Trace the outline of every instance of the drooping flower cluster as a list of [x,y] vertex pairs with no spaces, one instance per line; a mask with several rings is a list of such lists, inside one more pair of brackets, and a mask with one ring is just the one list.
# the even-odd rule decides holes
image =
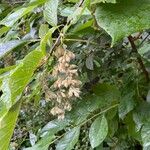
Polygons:
[[54,68],[52,73],[52,77],[56,79],[56,80],[50,88],[50,89],[54,89],[50,92],[49,93],[49,99],[53,101],[55,106],[52,108],[51,113],[54,115],[58,115],[58,118],[63,119],[65,114],[65,110],[71,111],[71,101],[77,98],[79,98],[80,93],[80,89],[81,81],[77,79],[78,75],[77,70],[77,66],[73,64],[71,64],[71,59],[72,61],[75,57],[74,53],[61,47],[58,47],[54,55],[57,57],[58,61],[57,65]]

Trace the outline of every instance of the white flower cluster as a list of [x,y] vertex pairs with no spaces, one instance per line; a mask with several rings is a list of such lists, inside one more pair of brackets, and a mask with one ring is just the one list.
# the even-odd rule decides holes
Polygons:
[[50,88],[54,89],[54,92],[49,93],[49,99],[53,101],[55,105],[53,109],[52,107],[51,113],[54,115],[58,115],[59,120],[60,119],[63,119],[65,114],[65,110],[66,110],[70,111],[72,107],[71,106],[71,101],[74,99],[79,98],[80,94],[80,89],[81,81],[77,79],[78,75],[77,70],[77,66],[73,64],[70,64],[71,60],[73,60],[75,57],[74,53],[61,47],[58,47],[54,55],[57,57],[58,61],[57,65],[54,68],[52,73],[52,77],[56,78],[56,80],[52,86]]

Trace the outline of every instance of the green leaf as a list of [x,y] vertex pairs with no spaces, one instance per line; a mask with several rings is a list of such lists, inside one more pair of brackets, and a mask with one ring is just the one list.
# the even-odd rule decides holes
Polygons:
[[71,129],[69,132],[65,133],[64,137],[59,141],[56,147],[56,150],[72,150],[74,146],[77,142],[79,137],[80,131],[80,127],[76,127],[72,129]]
[[1,120],[0,121],[0,138],[1,136],[0,141],[0,150],[8,150],[9,142],[13,133],[13,132],[17,118],[19,113],[21,102],[22,101],[18,101],[9,111],[5,117]]
[[85,7],[79,7],[77,8],[76,8],[72,14],[68,16],[68,20],[69,22],[70,20],[72,25],[76,23],[77,23],[78,19],[79,20],[83,13],[85,9]]
[[26,8],[22,8],[9,15],[0,22],[1,25],[6,25],[4,26],[12,27],[14,24],[16,22],[22,17],[31,11],[37,6],[35,4],[34,6],[30,6]]
[[128,113],[124,120],[127,127],[128,133],[129,135],[141,143],[142,139],[141,141],[141,135],[140,131],[137,131],[135,122],[133,120],[133,115],[131,111],[130,113]]
[[25,15],[29,13],[30,12],[39,5],[45,2],[47,0],[39,0],[41,1],[37,0],[39,1],[36,0],[35,2],[31,3],[26,7],[21,8],[17,10],[14,10],[14,12],[5,17],[0,23],[2,25],[9,26],[7,27],[12,27],[14,24],[15,23],[21,18]]
[[108,131],[108,126],[107,121],[104,115],[102,116],[100,116],[92,123],[89,133],[90,142],[93,149],[94,148],[98,146],[103,142],[107,135]]
[[139,131],[143,125],[149,122],[150,122],[150,111],[149,107],[150,109],[150,104],[146,102],[141,102],[139,106],[137,107],[136,108],[136,109],[133,114],[133,119],[136,125],[137,130]]
[[111,137],[113,137],[116,132],[117,132],[118,128],[118,120],[116,116],[115,118],[114,118],[110,120],[108,120],[108,129],[109,127],[108,135]]
[[5,27],[5,26],[1,28],[0,29],[0,37],[9,30],[9,27]]
[[130,93],[126,93],[126,95],[124,95],[121,99],[119,107],[119,117],[122,119],[124,119],[125,115],[130,112],[130,111],[134,109],[135,105],[135,103],[133,97],[135,93],[133,92],[128,92]]
[[[66,7],[61,10],[60,11],[60,15],[66,17],[70,16],[71,18],[71,16],[74,12],[76,9],[76,7]],[[86,15],[86,16],[91,14],[89,10],[86,8],[85,8],[82,14],[82,15]]]
[[15,65],[11,66],[10,66],[3,68],[0,69],[0,75],[5,73],[15,68],[17,66]]
[[95,14],[96,19],[99,26],[106,30],[106,31],[112,38],[112,45],[119,41],[125,37],[129,36],[130,34],[150,28],[150,16],[149,18],[150,10],[150,4],[149,0],[132,0],[128,1],[124,0],[120,0],[118,3],[114,4],[100,4],[97,8]]
[[106,104],[107,103],[114,101],[118,101],[120,98],[120,93],[117,88],[116,86],[105,83],[101,84],[98,84],[93,87],[93,91],[95,94],[103,99],[103,102],[104,100]]
[[42,136],[42,139],[36,144],[32,147],[26,148],[23,150],[48,150],[50,143],[55,137],[55,136],[50,134],[46,134],[43,138]]
[[6,114],[9,110],[20,98],[24,89],[26,86],[30,81],[33,74],[35,70],[39,64],[41,60],[44,56],[43,52],[39,50],[34,50],[26,56],[18,66],[13,70],[12,70],[7,78],[4,78],[1,89],[3,92],[3,94],[0,99],[0,118],[1,118],[6,115]]
[[142,139],[143,143],[143,150],[149,150],[150,148],[150,122],[146,124],[142,127],[141,132]]
[[63,129],[68,125],[69,125],[69,122],[68,121],[64,119],[65,120],[53,120],[46,124],[42,129],[40,133],[43,135],[41,135],[42,137],[40,141],[39,139],[39,142],[32,147],[24,149],[27,150],[32,150],[36,149],[34,150],[38,149],[47,150],[49,145],[50,145],[51,140],[54,138],[54,134]]
[[76,32],[81,33],[81,31],[83,31],[87,30],[87,28],[91,27],[93,23],[93,19],[90,20],[84,23],[78,24],[77,25],[75,28],[74,27],[72,31],[71,29],[71,33],[78,33]]
[[0,43],[0,58],[4,57],[3,56],[11,51],[17,47],[22,44],[24,44],[28,41],[22,40],[11,40],[13,41],[9,41],[4,43]]
[[42,38],[46,35],[49,29],[48,24],[43,24],[40,26],[39,33],[39,37]]
[[55,120],[51,121],[44,126],[41,131],[41,133],[46,132],[47,132],[48,130],[49,134],[53,135],[51,134],[54,134],[63,129],[67,126],[69,122],[67,120],[63,119],[64,120]]
[[[66,116],[64,120],[55,120],[51,121],[41,130],[41,134],[43,135],[47,134],[49,135],[53,135],[59,131],[60,131],[66,127],[67,126],[71,125],[75,125],[80,126],[81,122],[82,124],[84,120],[85,121],[87,117],[91,112],[100,107],[98,104],[98,98],[96,102],[91,102],[91,99],[87,100],[87,99],[83,100],[79,103],[80,104],[73,107],[76,109],[74,109],[70,112]],[[109,111],[110,110],[115,107],[117,107],[117,105],[113,105],[108,108],[105,108],[105,109],[101,111],[101,115],[102,114]],[[91,107],[92,103],[96,103],[93,106],[92,105]],[[43,139],[42,137],[41,141]],[[82,101],[82,105],[81,103]],[[73,140],[72,142],[74,142]]]
[[40,43],[40,47],[44,54],[45,52],[46,54],[46,46],[48,42],[49,46],[51,45],[52,41],[52,33],[59,27],[54,27],[50,29],[49,29],[47,33],[42,39]]
[[104,3],[116,3],[116,0],[92,0],[91,4]]
[[150,51],[150,43],[146,42],[144,42],[144,43],[138,50],[139,54],[142,55],[143,55]]
[[85,120],[92,112],[98,109],[103,109],[108,108],[112,106],[116,106],[116,108],[120,97],[120,93],[119,92],[115,86],[104,83],[105,84],[99,84],[94,88],[93,89],[94,94],[87,94],[86,97],[85,95],[81,101],[79,99],[78,102],[73,108],[72,111],[67,113],[66,118],[70,118],[68,119],[73,120],[74,124],[79,124]]
[[[118,104],[114,104],[116,101],[113,101],[114,99],[110,100],[109,96],[108,99],[109,100],[112,102],[108,103],[107,101],[104,101],[103,97],[101,97],[94,95],[90,94],[86,96],[81,100],[79,99],[74,105],[73,109],[69,112],[66,112],[66,115],[64,120],[55,120],[51,121],[41,130],[41,134],[50,133],[48,134],[52,135],[63,129],[67,126],[69,125],[80,126],[80,124],[82,124],[92,112],[98,109],[101,109],[100,114],[103,114],[118,106]],[[104,93],[107,93],[107,87],[105,92],[105,90],[103,90],[103,95],[105,95]],[[111,87],[111,85],[109,85],[107,86]],[[113,85],[112,87],[116,89]],[[107,84],[105,84],[106,87]],[[115,99],[118,97],[118,94],[117,97]],[[106,96],[105,97],[106,99]]]
[[66,0],[69,2],[75,3],[79,2],[79,0]]
[[45,20],[52,26],[57,26],[57,17],[58,3],[60,1],[56,0],[49,0],[45,3],[44,8],[44,12],[43,10]]

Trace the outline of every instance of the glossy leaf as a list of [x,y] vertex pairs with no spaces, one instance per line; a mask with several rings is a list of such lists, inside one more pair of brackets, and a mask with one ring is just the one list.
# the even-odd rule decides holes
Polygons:
[[[109,104],[108,101],[104,101],[103,98],[104,97],[93,95],[88,95],[83,98],[83,99],[78,101],[71,111],[66,113],[66,116],[64,120],[55,120],[51,121],[46,125],[45,125],[41,131],[41,134],[48,134],[52,135],[63,129],[67,126],[71,124],[79,126],[83,121],[87,120],[86,119],[94,110],[99,109],[101,108],[102,110],[101,112],[102,114],[108,112],[112,109],[117,107],[119,105],[115,104],[118,97],[115,92],[113,92],[114,96],[110,95],[115,99],[110,99],[108,96],[108,100],[111,102]],[[103,86],[103,93],[105,95],[104,93],[107,93],[108,87],[117,90],[114,86],[109,85],[105,84],[100,84],[100,86]],[[106,96],[105,97],[106,99]]]
[[138,50],[138,52],[142,55],[143,55],[150,51],[149,46],[150,48],[150,43],[144,43]]
[[49,47],[52,42],[52,34],[57,28],[58,27],[54,27],[50,29],[49,29],[45,36],[43,37],[40,43],[40,47],[43,52],[46,53],[46,46],[48,42],[49,45]]
[[18,46],[27,42],[23,40],[24,41],[20,40],[12,40],[14,41],[9,41],[4,43],[0,43],[0,58],[4,56],[4,55],[8,53]]
[[103,142],[106,137],[108,133],[108,126],[107,121],[104,115],[99,117],[92,123],[89,133],[90,142],[93,149],[94,148],[98,146]]
[[117,2],[119,3],[113,4],[100,4],[97,8],[95,14],[96,19],[99,26],[106,30],[106,31],[112,38],[112,44],[114,44],[118,41],[119,41],[125,37],[129,36],[130,34],[150,28],[150,16],[149,18],[150,10],[150,4],[149,0],[135,0],[125,1],[121,0]]
[[49,0],[45,3],[44,8],[44,12],[43,10],[45,20],[52,26],[57,26],[57,16],[58,2],[60,1],[56,0]]
[[9,30],[9,27],[5,27],[5,26],[1,28],[0,29],[0,37]]
[[33,74],[35,70],[39,64],[41,60],[44,56],[43,52],[39,50],[34,50],[26,56],[20,64],[13,70],[12,70],[7,78],[3,80],[3,82],[1,90],[3,91],[3,95],[1,96],[0,105],[1,106],[0,113],[0,118],[2,118],[8,111],[20,98],[24,89],[26,86],[30,81]]
[[119,117],[123,119],[127,113],[128,113],[132,110],[133,110],[135,105],[134,98],[133,97],[135,93],[133,92],[129,92],[131,93],[126,93],[126,95],[124,95],[121,99],[119,107]]
[[39,37],[42,38],[46,35],[49,29],[48,26],[48,24],[43,24],[40,26],[39,33]]
[[10,27],[12,27],[14,24],[16,22],[22,17],[31,11],[37,6],[35,4],[34,6],[26,7],[27,8],[22,8],[9,15],[0,22],[0,24]]
[[1,136],[0,141],[0,150],[8,150],[9,142],[13,133],[13,132],[16,122],[19,112],[21,103],[21,101],[18,101],[8,112],[6,116],[1,120],[0,121],[0,138]]
[[43,138],[42,136],[42,139],[36,144],[32,147],[26,148],[22,150],[48,150],[50,143],[55,137],[55,136],[50,134],[46,134]]
[[[71,16],[74,12],[76,9],[76,7],[66,7],[60,11],[60,15],[66,17],[70,16],[71,18]],[[85,9],[82,14],[83,15],[90,15],[91,14],[89,10],[86,8]]]
[[133,114],[133,119],[136,125],[137,132],[138,131],[139,131],[143,125],[149,123],[150,121],[150,111],[149,107],[150,109],[150,104],[146,102],[141,102],[140,104],[136,109]]
[[44,133],[48,131],[48,133],[52,135],[53,134],[54,134],[59,131],[63,129],[68,125],[68,121],[64,119],[65,120],[55,120],[51,121],[44,126],[41,131],[41,133]]
[[83,97],[83,100],[78,102],[73,108],[72,111],[67,113],[66,118],[70,120],[73,120],[74,124],[79,124],[83,122],[92,112],[98,109],[104,109],[112,107],[110,106],[115,106],[117,109],[119,98],[120,98],[120,94],[116,87],[112,85],[106,84],[98,84],[93,90],[94,94],[89,94]]
[[35,2],[31,3],[26,7],[21,8],[15,11],[4,18],[0,23],[2,25],[4,25],[8,27],[12,27],[14,24],[15,23],[21,18],[25,15],[29,13],[30,12],[39,5],[44,3],[46,0],[42,0],[38,1],[36,0]]
[[104,3],[116,3],[116,0],[92,0],[91,3],[91,4]]
[[68,125],[69,125],[69,122],[68,121],[64,119],[65,120],[53,120],[48,123],[42,128],[41,132],[40,132],[42,137],[39,141],[39,142],[34,145],[33,147],[27,148],[24,150],[34,150],[38,149],[47,150],[49,145],[50,145],[51,140],[54,138],[54,134],[63,129]]
[[80,127],[76,127],[70,130],[70,131],[65,133],[64,137],[59,141],[56,147],[56,150],[72,150],[74,146],[77,142],[79,137],[80,131]]
[[150,148],[150,122],[146,124],[142,127],[141,131],[141,135],[143,144],[143,150],[149,150]]
[[12,70],[13,69],[17,66],[15,65],[11,66],[10,66],[3,68],[0,69],[0,75]]
[[141,143],[142,142],[141,138],[141,134],[140,131],[137,131],[136,125],[134,121],[133,120],[133,116],[131,111],[130,113],[128,113],[124,120],[126,125],[127,125],[128,133],[129,135]]

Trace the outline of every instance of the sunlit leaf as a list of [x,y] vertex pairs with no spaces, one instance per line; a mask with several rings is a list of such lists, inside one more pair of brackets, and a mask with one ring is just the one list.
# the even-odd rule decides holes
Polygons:
[[92,123],[89,133],[90,142],[93,149],[94,148],[98,146],[103,142],[106,137],[108,133],[108,126],[107,121],[104,115],[99,117]]
[[19,112],[21,103],[21,101],[18,101],[9,111],[5,117],[1,120],[0,121],[0,138],[1,136],[0,141],[0,150],[8,150],[9,142],[13,133],[13,132],[16,122]]
[[48,150],[50,143],[55,137],[55,136],[50,134],[46,134],[43,138],[42,136],[42,139],[36,144],[32,147],[26,148],[22,150]]
[[45,20],[52,26],[57,26],[57,16],[58,2],[60,1],[56,0],[49,0],[45,3],[44,8],[44,12],[43,10]]
[[50,47],[51,46],[52,40],[52,34],[57,28],[58,27],[54,27],[50,29],[49,29],[46,34],[42,39],[40,43],[40,47],[43,52],[46,53],[46,46],[48,43]]
[[9,27],[3,26],[5,27],[0,28],[0,37],[9,30]]
[[7,78],[3,80],[3,82],[1,90],[3,91],[3,95],[1,96],[0,105],[1,109],[0,110],[0,118],[2,118],[8,111],[20,98],[24,89],[26,86],[30,81],[33,74],[35,70],[39,64],[44,55],[42,51],[38,50],[34,50],[26,56],[20,64],[13,70],[12,70]]
[[48,24],[43,24],[40,26],[39,33],[39,37],[42,38],[46,35],[49,29],[48,26]]
[[9,26],[7,27],[12,27],[14,24],[15,23],[21,18],[25,15],[29,13],[30,12],[39,5],[45,2],[47,0],[44,0],[40,1],[42,0],[38,1],[36,0],[36,1],[32,3],[26,7],[24,7],[14,11],[14,12],[5,17],[0,23],[2,25]]
[[100,4],[97,8],[95,15],[98,25],[104,29],[105,29],[112,38],[112,44],[114,44],[118,41],[119,41],[125,37],[126,37],[133,33],[144,30],[145,29],[149,29],[150,27],[150,16],[149,18],[150,10],[150,5],[149,0],[133,0],[127,1],[121,0],[117,2],[119,3],[113,4]]
[[0,58],[4,56],[4,55],[8,53],[17,47],[22,44],[25,44],[27,42],[24,40],[12,40],[14,41],[9,41],[4,43],[0,43]]
[[141,131],[141,135],[143,144],[143,150],[149,150],[150,148],[150,122],[146,124],[142,127]]

